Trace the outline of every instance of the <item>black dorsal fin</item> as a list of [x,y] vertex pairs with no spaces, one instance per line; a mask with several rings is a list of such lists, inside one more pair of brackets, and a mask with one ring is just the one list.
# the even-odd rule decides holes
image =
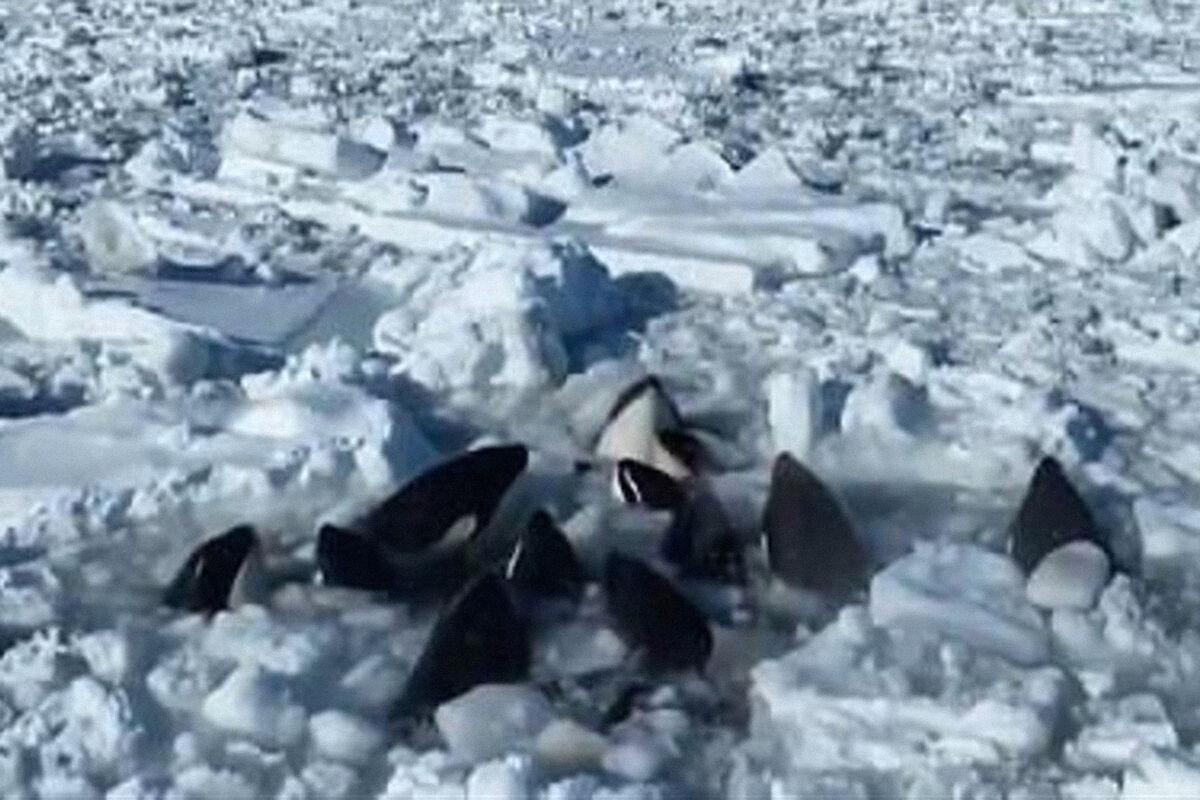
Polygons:
[[777,457],[773,467],[768,498],[762,524],[771,571],[789,585],[817,592],[844,595],[865,587],[870,572],[869,561],[842,506],[828,487],[813,473],[788,453],[784,452]]
[[1017,512],[1009,528],[1010,552],[1013,558],[1027,575],[1033,572],[1042,559],[1052,551],[1072,541],[1085,540],[1099,546],[1112,562],[1112,554],[1108,540],[1096,524],[1088,507],[1065,473],[1060,462],[1051,455],[1041,459],[1032,476]]

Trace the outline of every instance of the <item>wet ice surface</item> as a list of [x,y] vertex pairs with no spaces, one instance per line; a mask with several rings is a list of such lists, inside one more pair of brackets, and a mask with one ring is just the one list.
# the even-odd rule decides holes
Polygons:
[[[850,4],[353,2],[8,4],[0,14],[5,45],[0,325],[0,788],[7,797],[546,797],[766,796],[1128,798],[1194,795],[1200,782],[1200,580],[1197,258],[1200,254],[1199,84],[1188,59],[1197,8],[1108,1],[1032,10],[1015,3]],[[619,724],[603,724],[629,659],[593,588],[576,615],[538,630],[529,685],[479,689],[443,708],[426,731],[398,731],[385,719],[432,626],[434,611],[305,584],[319,523],[349,519],[437,458],[476,443],[524,440],[534,451],[525,500],[551,510],[593,571],[609,546],[652,554],[668,517],[617,507],[606,475],[575,476],[620,389],[653,371],[710,445],[706,478],[740,531],[755,534],[774,453],[788,448],[836,489],[877,569],[869,591],[835,617],[812,613],[781,592],[784,623],[721,621],[708,671],[654,682]],[[1039,453],[1061,457],[1111,537],[1118,575],[1068,558],[1030,584],[1005,554],[1005,529]],[[278,587],[270,602],[203,619],[158,608],[161,588],[199,540],[242,521],[260,526],[271,568],[302,582]],[[1068,568],[1093,574],[1070,592],[1051,577]]]

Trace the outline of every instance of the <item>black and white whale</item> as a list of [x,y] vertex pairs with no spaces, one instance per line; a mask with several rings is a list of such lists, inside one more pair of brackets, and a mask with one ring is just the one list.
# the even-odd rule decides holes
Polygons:
[[663,558],[677,567],[681,577],[709,580],[738,584],[744,583],[747,576],[743,543],[717,498],[709,492],[701,491],[690,496],[675,514],[662,541],[660,551]]
[[1096,523],[1091,512],[1057,459],[1046,455],[1037,465],[1018,510],[1009,528],[1010,554],[1027,576],[1027,595],[1035,605],[1048,608],[1066,607],[1089,608],[1112,573],[1113,554],[1106,534]]
[[484,447],[467,451],[443,461],[414,478],[366,514],[355,527],[397,552],[406,553],[418,552],[444,541],[446,537],[466,539],[485,528],[505,496],[528,464],[529,450],[522,444],[510,444]]
[[870,575],[870,563],[842,506],[829,488],[813,473],[787,452],[778,455],[773,466],[762,526],[770,571],[790,586],[843,598],[865,587]]
[[368,535],[325,523],[318,532],[316,551],[317,569],[322,585],[350,588],[380,593],[397,600],[421,601],[442,599],[455,593],[482,564],[464,543],[458,542],[454,546],[434,547],[416,554],[398,554]]
[[702,670],[712,652],[713,636],[704,614],[664,576],[634,557],[614,552],[607,557],[604,569],[603,582],[607,608],[615,629],[630,649],[638,654],[641,667],[651,672],[681,671],[691,669]]
[[191,553],[176,573],[164,591],[162,601],[166,606],[192,612],[213,613],[263,599],[265,586],[259,538],[254,528],[248,525],[239,525],[204,542]]
[[393,719],[409,719],[430,713],[441,704],[458,696],[481,684],[524,682],[528,677],[532,658],[529,632],[506,591],[503,580],[492,571],[487,571],[472,580],[441,614],[392,711]]
[[521,596],[535,601],[541,599],[562,599],[576,605],[582,598],[587,580],[587,576],[569,540],[546,511],[539,510],[534,513],[505,566],[505,577]]
[[527,465],[529,453],[525,445],[517,444],[478,448],[447,459],[414,478],[348,528],[324,524],[318,534],[317,565],[323,584],[383,592],[397,599],[430,599],[451,597],[476,573],[506,558],[517,538],[515,532],[490,528],[497,510]]
[[674,477],[661,470],[633,459],[625,458],[618,461],[614,470],[614,495],[627,504],[644,506],[656,510],[676,511],[683,508],[689,494],[683,484]]
[[628,459],[653,467],[677,479],[686,478],[694,472],[702,455],[702,445],[686,431],[680,412],[656,376],[650,375],[635,382],[618,396],[606,420],[595,445],[596,456],[614,461]]

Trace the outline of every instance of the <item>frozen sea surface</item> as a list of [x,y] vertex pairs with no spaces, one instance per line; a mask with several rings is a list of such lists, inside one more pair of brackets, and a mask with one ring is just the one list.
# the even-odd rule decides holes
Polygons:
[[[1195,48],[1200,6],[1190,2],[737,2],[272,0],[53,1],[0,7],[0,211],[0,795],[35,798],[780,798],[1167,798],[1200,794],[1200,89]],[[875,572],[868,591],[834,614],[781,590],[770,598],[777,620],[744,622],[734,599],[697,585],[686,590],[714,614],[714,652],[706,673],[653,680],[618,722],[604,720],[630,671],[630,656],[592,585],[575,616],[543,623],[529,684],[481,686],[441,707],[425,730],[398,730],[386,717],[433,624],[434,610],[311,585],[317,527],[350,519],[440,457],[476,444],[523,440],[533,452],[524,501],[550,509],[590,570],[610,547],[653,554],[670,515],[618,506],[608,477],[575,474],[623,387],[654,372],[709,452],[703,479],[739,533],[755,539],[775,453],[787,448],[831,485],[860,533]],[[1041,454],[1060,458],[1111,539],[1116,575],[1089,561],[1090,582],[1070,592],[1026,580],[1005,552],[1006,527]],[[200,540],[243,522],[259,527],[276,584],[268,599],[205,619],[160,608],[162,586]]]

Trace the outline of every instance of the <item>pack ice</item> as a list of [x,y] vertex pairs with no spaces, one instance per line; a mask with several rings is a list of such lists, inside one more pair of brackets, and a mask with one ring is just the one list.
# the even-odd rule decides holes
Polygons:
[[647,800],[665,798],[1190,798],[1200,785],[1200,445],[1200,311],[1194,306],[1200,237],[1197,83],[1188,61],[1200,4],[1089,0],[1052,8],[1017,2],[577,3],[151,2],[10,4],[0,12],[5,51],[0,191],[0,795],[27,798],[460,798],[464,800]]

